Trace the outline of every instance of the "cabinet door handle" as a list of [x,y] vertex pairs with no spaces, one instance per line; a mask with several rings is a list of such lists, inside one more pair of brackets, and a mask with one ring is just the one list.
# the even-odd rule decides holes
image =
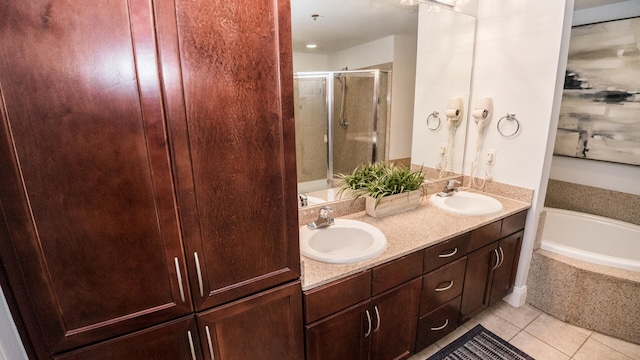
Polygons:
[[371,334],[372,328],[372,322],[371,317],[369,311],[370,310],[365,310],[366,314],[368,323],[368,329],[364,336],[367,337]]
[[454,284],[454,282],[452,279],[449,284],[447,286],[440,288],[436,288],[435,290],[436,292],[440,292],[448,290],[452,288]]
[[377,306],[378,305],[374,306],[375,314],[376,312],[376,317],[377,321],[375,329],[373,331],[374,333],[378,331],[379,330],[381,321],[379,311]]
[[498,265],[496,266],[498,267],[502,266],[502,265],[504,261],[504,253],[502,248],[501,245],[498,249],[500,253],[500,261]]
[[208,326],[205,326],[205,330],[207,338],[207,340],[210,356],[212,360],[215,360],[215,357],[213,349],[210,331]]
[[205,296],[204,295],[203,288],[203,283],[202,276],[199,259],[197,252],[194,252],[195,263],[196,265],[196,269],[198,281],[199,289],[201,297]]
[[447,327],[449,322],[448,319],[446,319],[444,325],[443,325],[439,327],[434,327],[429,330],[433,331],[438,331],[443,329]]
[[458,251],[458,249],[456,246],[451,252],[447,253],[446,254],[442,253],[437,256],[440,258],[446,258],[454,256]]
[[500,264],[500,257],[497,249],[494,249],[494,252],[496,256],[496,262],[494,266],[493,266],[491,270],[493,270],[497,269]]
[[191,331],[189,331],[187,332],[190,349],[192,360],[196,360],[196,357],[194,345],[192,336]]
[[174,257],[174,263],[175,265],[179,288],[181,299],[184,304],[185,301],[184,288],[183,286],[181,273],[179,263],[178,257]]

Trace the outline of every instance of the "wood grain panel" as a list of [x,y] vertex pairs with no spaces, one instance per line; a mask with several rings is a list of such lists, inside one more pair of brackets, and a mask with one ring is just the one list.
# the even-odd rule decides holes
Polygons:
[[2,181],[7,187],[0,196],[15,253],[2,255],[19,257],[22,262],[21,274],[8,274],[12,282],[25,281],[39,324],[28,325],[36,338],[40,332],[46,341],[37,345],[52,351],[59,351],[133,330],[188,313],[191,309],[187,282],[185,302],[181,300],[174,258],[178,259],[182,274],[187,273],[179,234],[160,96],[159,80],[157,75],[151,11],[148,1],[103,0],[90,3],[67,1],[3,1],[0,13],[0,80],[4,102],[2,147],[13,155],[12,159],[2,163]]
[[[248,4],[220,0],[201,2],[177,0],[174,9],[165,4],[156,4],[160,27],[158,32],[165,84],[180,85],[184,97],[170,89],[166,94],[170,129],[172,138],[183,229],[190,254],[198,253],[203,281],[203,297],[194,297],[198,308],[203,309],[300,277],[295,188],[295,153],[292,94],[292,82],[289,1],[267,1]],[[167,64],[179,64],[182,73],[178,77]],[[191,260],[192,273],[196,273],[195,260]],[[164,21],[173,16],[174,26]],[[193,277],[191,286],[200,286]],[[171,40],[174,35],[178,38],[177,44]]]
[[[191,316],[159,325],[130,334],[58,356],[54,357],[55,360],[104,360],[125,359],[148,360],[192,360],[194,356],[202,357],[195,317]],[[193,343],[193,353],[190,347]]]
[[[197,315],[205,358],[213,360],[209,355],[213,352],[215,359],[269,359],[296,360],[304,358],[304,342],[302,316],[302,296],[300,282],[295,282],[248,297]],[[211,340],[212,348],[209,347],[209,337]]]
[[305,323],[310,323],[343,309],[370,298],[372,285],[371,275],[371,271],[369,270],[346,277],[308,291],[304,292],[305,316]]

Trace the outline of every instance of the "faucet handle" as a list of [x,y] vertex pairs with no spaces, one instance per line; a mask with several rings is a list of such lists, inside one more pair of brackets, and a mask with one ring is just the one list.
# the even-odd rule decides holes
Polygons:
[[306,225],[313,230],[320,228],[336,224],[334,218],[328,215],[333,211],[330,207],[325,205],[320,208],[319,211],[318,218],[314,221]]
[[448,179],[446,186],[447,189],[452,189],[454,188],[455,184],[461,184],[461,182],[457,180],[453,179],[449,180]]
[[308,198],[306,194],[302,192],[301,192],[299,193],[298,194],[298,201],[300,206],[303,207],[308,206]]
[[328,206],[324,205],[326,206],[322,206],[319,211],[319,216],[324,219],[328,219],[329,218],[329,214],[333,212],[332,208]]

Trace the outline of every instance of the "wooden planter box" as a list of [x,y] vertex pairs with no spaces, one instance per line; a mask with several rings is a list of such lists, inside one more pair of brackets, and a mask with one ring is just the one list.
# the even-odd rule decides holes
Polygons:
[[373,217],[378,218],[403,212],[417,208],[421,202],[422,194],[422,190],[416,190],[408,192],[383,197],[376,208],[375,204],[377,199],[366,195],[366,213]]

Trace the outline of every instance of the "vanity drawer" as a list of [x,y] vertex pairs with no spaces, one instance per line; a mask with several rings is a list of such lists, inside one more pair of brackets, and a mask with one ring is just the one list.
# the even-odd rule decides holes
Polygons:
[[372,289],[373,295],[376,295],[419,276],[422,274],[423,254],[422,250],[374,268],[373,271],[373,280]]
[[423,273],[427,273],[441,266],[458,259],[466,255],[470,237],[470,233],[466,233],[430,247],[425,250],[424,257],[424,266]]
[[510,216],[502,220],[502,224],[500,234],[500,238],[502,238],[518,231],[524,229],[526,220],[527,211],[526,210],[519,213]]
[[441,268],[423,276],[423,281],[420,310],[421,315],[427,314],[443,304],[462,294],[462,290],[464,281],[467,261],[466,256],[450,264],[446,265]]
[[371,270],[367,271],[347,277],[319,287],[304,292],[305,323],[310,323],[337,312],[350,306],[371,298]]
[[459,312],[461,301],[461,296],[458,296],[435,310],[419,319],[418,324],[416,347],[415,351],[416,353],[420,351],[450,333],[458,327],[459,323]]
[[471,231],[471,235],[469,241],[468,252],[471,252],[480,248],[499,239],[500,237],[501,228],[502,220],[499,220]]

